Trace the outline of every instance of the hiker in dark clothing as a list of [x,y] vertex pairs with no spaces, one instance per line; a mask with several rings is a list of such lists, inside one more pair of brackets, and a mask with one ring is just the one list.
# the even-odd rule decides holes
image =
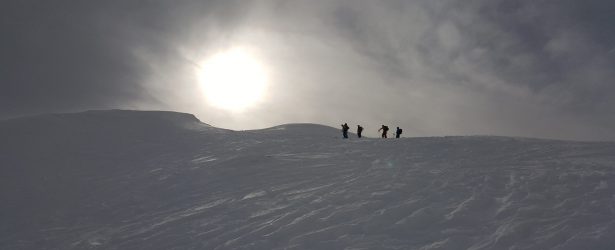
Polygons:
[[348,127],[347,123],[342,124],[344,125],[340,125],[342,126],[343,138],[347,139],[348,138],[348,134],[349,126]]
[[357,131],[358,138],[361,138],[362,136],[361,134],[363,130],[363,127],[359,125],[358,124]]
[[377,131],[382,131],[382,138],[387,138],[387,133],[389,129],[388,126],[382,125],[382,127]]
[[398,127],[397,126],[396,133],[396,138],[400,138],[400,136],[402,133],[402,129],[401,129]]

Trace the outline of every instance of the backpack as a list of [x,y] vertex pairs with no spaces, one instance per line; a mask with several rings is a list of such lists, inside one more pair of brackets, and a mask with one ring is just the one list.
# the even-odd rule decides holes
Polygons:
[[389,130],[388,126],[383,126],[383,130],[386,131],[388,131]]
[[399,129],[399,134],[402,134],[402,129]]

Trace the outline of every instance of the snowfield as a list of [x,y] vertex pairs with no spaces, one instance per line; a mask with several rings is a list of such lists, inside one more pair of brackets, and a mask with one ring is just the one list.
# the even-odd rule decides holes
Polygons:
[[424,249],[615,249],[615,142],[579,142],[484,136],[383,139],[342,139],[339,129],[313,124],[289,124],[261,130],[233,131],[216,128],[200,122],[193,115],[181,113],[109,110],[67,114],[44,115],[0,121],[0,249]]

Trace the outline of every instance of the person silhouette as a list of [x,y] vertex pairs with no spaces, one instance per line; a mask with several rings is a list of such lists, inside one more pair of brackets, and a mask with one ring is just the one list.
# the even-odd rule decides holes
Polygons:
[[348,127],[347,123],[345,123],[340,126],[342,126],[343,138],[347,139],[348,138],[348,134],[349,126]]
[[387,138],[387,133],[389,129],[388,126],[382,125],[382,127],[377,131],[382,131],[382,138]]
[[358,138],[361,138],[362,136],[363,127],[359,125],[356,126],[358,126],[357,128],[357,132]]
[[400,138],[400,136],[402,133],[402,129],[401,129],[398,127],[397,126],[396,133],[396,138]]

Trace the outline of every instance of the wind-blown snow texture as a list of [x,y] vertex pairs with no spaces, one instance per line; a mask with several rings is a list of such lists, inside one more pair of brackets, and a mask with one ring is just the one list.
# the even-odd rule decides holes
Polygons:
[[338,129],[318,125],[296,124],[252,131],[232,131],[215,128],[201,123],[192,115],[168,112],[146,112],[113,110],[68,114],[48,115],[0,121],[0,249],[406,249],[612,249],[615,245],[615,142],[574,142],[498,137],[458,137],[342,140]]

